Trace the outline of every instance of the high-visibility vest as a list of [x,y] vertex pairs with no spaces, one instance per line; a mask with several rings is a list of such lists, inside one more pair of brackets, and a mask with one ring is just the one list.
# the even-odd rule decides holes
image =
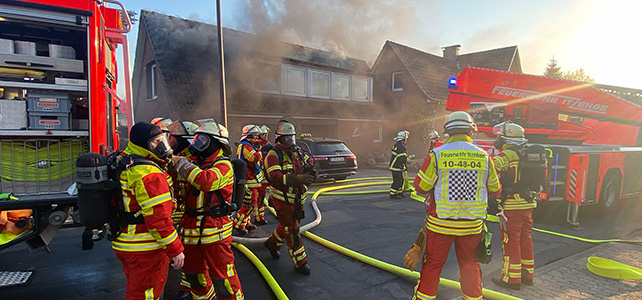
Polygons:
[[489,164],[489,157],[483,149],[464,141],[458,141],[445,144],[432,150],[435,153],[438,177],[434,189],[437,216],[441,219],[484,219],[486,215],[486,210],[488,197],[487,182],[489,174],[488,168]]

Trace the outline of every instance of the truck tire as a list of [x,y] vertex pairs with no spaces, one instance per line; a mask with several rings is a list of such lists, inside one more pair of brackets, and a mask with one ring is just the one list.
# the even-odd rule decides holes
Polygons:
[[620,197],[621,180],[620,179],[619,173],[613,172],[608,172],[604,179],[601,190],[600,195],[599,203],[602,208],[602,211],[606,212],[610,212],[616,210],[619,205],[621,204]]

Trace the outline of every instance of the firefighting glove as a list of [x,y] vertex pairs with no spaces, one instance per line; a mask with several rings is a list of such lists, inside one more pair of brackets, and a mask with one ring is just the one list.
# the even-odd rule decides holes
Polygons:
[[412,248],[405,254],[404,259],[404,263],[405,267],[411,271],[413,271],[419,263],[421,259],[421,249],[418,245],[414,244],[413,244]]
[[289,174],[287,175],[286,176],[286,185],[291,186],[295,186],[300,185],[302,184],[307,185],[311,184],[314,180],[314,178],[312,175],[304,174]]
[[171,169],[173,169],[178,173],[180,177],[184,178],[188,178],[189,173],[195,168],[199,167],[194,164],[189,162],[186,158],[178,156],[173,156],[170,161]]

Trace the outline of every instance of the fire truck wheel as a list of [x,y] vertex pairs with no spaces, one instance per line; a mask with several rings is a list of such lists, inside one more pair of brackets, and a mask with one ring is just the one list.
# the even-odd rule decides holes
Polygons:
[[599,203],[605,212],[609,212],[615,210],[619,206],[620,202],[620,178],[619,173],[609,172],[604,179],[601,190]]

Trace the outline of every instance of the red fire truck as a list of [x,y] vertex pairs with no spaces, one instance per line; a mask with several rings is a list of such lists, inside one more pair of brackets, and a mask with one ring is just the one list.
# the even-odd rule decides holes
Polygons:
[[[133,121],[130,90],[127,32],[131,29],[131,21],[125,8],[119,2],[111,0],[33,0],[12,1],[0,0],[0,111],[0,250],[24,241],[32,248],[47,246],[56,231],[75,210],[77,199],[72,191],[76,173],[75,165],[77,156],[90,151],[104,154],[119,147],[126,138]],[[117,93],[117,84],[124,86],[124,100]],[[119,78],[118,69],[123,70],[124,78]],[[120,60],[115,59],[122,54],[123,65],[119,66]]]
[[[447,110],[461,110],[470,112],[477,123],[479,131],[494,139],[492,126],[509,119],[523,126],[529,142],[545,145],[549,154],[547,198],[547,202],[565,201],[568,205],[567,220],[571,225],[578,226],[578,207],[585,204],[600,204],[605,211],[613,210],[621,199],[642,195],[642,111],[642,90],[564,80],[471,67],[466,67],[449,85],[449,97],[446,106]],[[479,140],[479,144],[489,146],[492,142]]]

